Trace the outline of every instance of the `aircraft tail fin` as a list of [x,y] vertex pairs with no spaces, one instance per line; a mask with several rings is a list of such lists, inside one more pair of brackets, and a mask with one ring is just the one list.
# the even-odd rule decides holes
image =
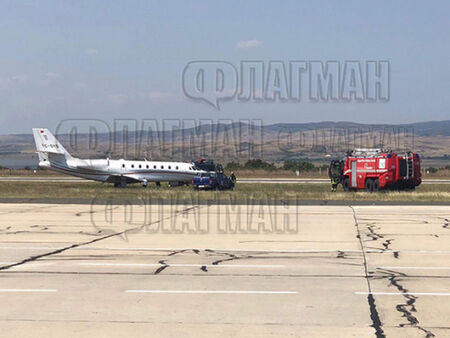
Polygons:
[[36,149],[38,153],[53,154],[59,154],[64,155],[66,159],[72,157],[69,153],[48,129],[44,128],[33,128],[33,134],[36,145]]

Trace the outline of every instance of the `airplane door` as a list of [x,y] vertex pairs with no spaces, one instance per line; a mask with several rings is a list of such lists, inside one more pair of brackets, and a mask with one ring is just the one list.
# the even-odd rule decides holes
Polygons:
[[352,178],[351,181],[351,187],[355,188],[356,186],[357,188],[357,165],[356,161],[354,161],[352,162],[351,171]]

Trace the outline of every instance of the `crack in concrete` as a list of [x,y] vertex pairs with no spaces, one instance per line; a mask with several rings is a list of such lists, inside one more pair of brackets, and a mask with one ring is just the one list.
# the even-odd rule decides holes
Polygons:
[[[385,235],[380,234],[375,231],[381,229],[376,227],[377,222],[367,223],[367,227],[370,233],[366,235],[371,238],[372,241],[376,241],[379,239],[384,238]],[[380,248],[382,254],[383,253],[387,251],[390,250],[390,246],[394,240],[394,239],[390,238],[385,240],[382,244],[383,248]],[[393,252],[394,258],[398,258],[399,257],[399,253],[400,252],[397,251]]]
[[399,292],[403,293],[403,297],[406,299],[406,303],[397,304],[395,309],[403,315],[401,316],[407,319],[408,323],[403,323],[399,324],[399,327],[415,327],[425,333],[425,338],[431,338],[436,336],[432,332],[419,325],[420,324],[418,318],[412,313],[417,313],[416,302],[419,298],[410,293],[401,283],[400,277],[408,277],[408,275],[394,271],[385,269],[382,272],[388,273],[387,277],[390,282],[388,286],[394,286]]
[[[357,232],[356,238],[359,240],[360,246],[363,258],[365,277],[369,294],[368,295],[368,301],[370,313],[370,317],[372,321],[372,327],[374,328],[376,337],[379,338],[384,338],[386,337],[383,330],[383,325],[380,319],[376,306],[374,297],[373,297],[369,277],[367,261],[365,250],[362,239],[361,238],[358,220],[357,221],[356,213],[355,209],[351,206],[350,207],[352,211],[355,225]],[[373,231],[373,229],[369,229],[369,231]]]
[[390,249],[389,247],[391,243],[394,239],[386,239],[388,240],[384,240],[386,241],[382,243],[383,247],[384,247],[383,251],[389,250]]
[[154,275],[156,275],[163,271],[165,269],[169,266],[165,261],[166,260],[161,260],[157,263],[161,264],[161,267],[157,268],[154,273]]
[[168,256],[172,256],[176,255],[180,253],[186,252],[188,249],[181,249],[183,250],[178,250],[174,251],[167,255]]
[[[384,238],[384,236],[375,232],[375,229],[374,229],[376,225],[375,223],[370,223],[366,225],[370,233],[366,234],[366,236],[371,238],[372,241],[375,241],[381,238]],[[379,229],[378,227],[377,229]]]
[[[123,231],[110,234],[88,241],[74,244],[48,252],[41,254],[29,257],[19,262],[14,263],[2,266],[0,266],[0,271],[4,271],[13,267],[23,265],[29,262],[35,261],[40,259],[46,257],[61,253],[72,249],[91,244],[113,237],[120,236],[125,236],[129,233],[133,233],[141,230],[149,225],[140,226],[124,230]],[[160,223],[161,221],[169,219],[175,216],[180,213],[185,213],[195,208],[199,207],[199,205],[191,207],[175,212],[171,215],[153,222],[152,224]]]

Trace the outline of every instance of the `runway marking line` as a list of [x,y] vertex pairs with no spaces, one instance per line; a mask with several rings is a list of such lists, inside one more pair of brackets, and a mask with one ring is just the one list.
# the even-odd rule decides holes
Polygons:
[[411,267],[399,266],[381,266],[376,268],[382,269],[386,269],[393,270],[397,269],[398,270],[404,270],[408,269],[417,270],[450,270],[450,267],[419,267],[415,266]]
[[450,293],[437,293],[417,292],[404,292],[406,293],[400,292],[355,292],[355,294],[362,295],[366,295],[370,294],[375,295],[384,295],[389,296],[387,295],[392,295],[396,296],[399,295],[406,296],[404,295],[415,296],[450,296]]
[[78,263],[78,265],[85,266],[110,266],[115,267],[113,266],[136,267],[158,267],[162,266],[175,267],[223,267],[249,268],[283,268],[286,266],[284,265],[244,265],[234,264],[236,265],[230,264],[216,264],[218,265],[210,264],[171,264],[149,263]]
[[[71,250],[100,250],[123,251],[177,251],[186,250],[184,251],[193,250],[210,250],[218,252],[259,252],[282,253],[334,253],[340,251],[350,253],[361,253],[361,250],[345,249],[336,249],[332,250],[322,249],[307,249],[303,250],[295,249],[240,249],[232,248],[234,249],[226,248],[162,248],[140,247],[123,248],[103,247],[93,247],[86,246],[73,248]],[[365,253],[382,253],[395,251],[401,253],[412,253],[435,254],[450,254],[450,250],[390,250],[388,251],[380,249],[366,249]],[[0,250],[56,250],[61,248],[59,247],[45,247],[23,246],[19,247],[15,246],[0,246]]]
[[40,292],[46,293],[49,292],[57,292],[57,290],[55,289],[0,289],[0,292],[8,292],[12,293],[17,292],[29,292],[27,293]]
[[125,290],[125,293],[143,293],[166,294],[298,294],[298,291],[277,291],[243,290]]
[[[78,248],[78,250],[88,249],[91,250],[101,250],[124,251],[182,251],[197,250],[206,251],[211,250],[219,253],[224,252],[258,252],[281,253],[335,253],[341,251],[351,253],[349,252],[360,253],[362,250],[342,249],[336,249],[332,250],[322,249],[306,249],[302,250],[296,249],[253,249],[219,248],[158,248],[142,247],[120,248],[89,247],[85,247],[83,248]],[[376,249],[372,250],[370,249],[365,252],[381,253],[384,251],[381,249]]]

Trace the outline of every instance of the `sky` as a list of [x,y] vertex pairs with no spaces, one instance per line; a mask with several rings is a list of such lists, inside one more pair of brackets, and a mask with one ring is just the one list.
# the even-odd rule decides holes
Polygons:
[[[3,1],[0,5],[0,134],[29,133],[32,127],[56,128],[61,121],[69,119],[100,119],[111,125],[115,119],[196,119],[229,120],[260,119],[265,124],[285,122],[352,121],[364,123],[401,123],[450,119],[450,21],[448,17],[450,6],[449,1],[383,1],[371,2],[349,1],[172,1],[68,1]],[[286,64],[293,60],[314,61],[336,61],[342,66],[348,60],[359,62],[363,67],[370,60],[384,60],[389,62],[389,100],[311,101],[306,98],[299,101],[268,100],[243,102],[235,98],[222,102],[219,110],[204,101],[187,97],[183,90],[183,71],[189,63],[199,61],[224,61],[238,68],[241,61],[262,61],[267,66],[272,60]]]

